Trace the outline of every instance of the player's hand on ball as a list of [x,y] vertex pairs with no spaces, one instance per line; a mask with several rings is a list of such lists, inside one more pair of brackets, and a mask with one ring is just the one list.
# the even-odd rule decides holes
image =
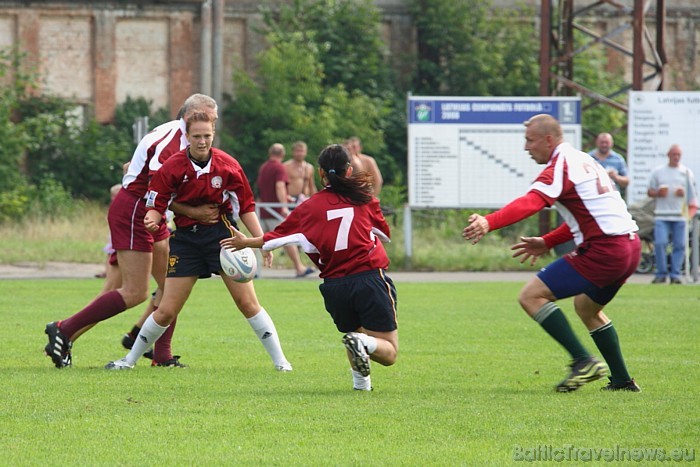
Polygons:
[[466,240],[470,241],[474,244],[478,243],[484,235],[488,233],[490,229],[488,222],[484,217],[478,214],[472,214],[468,219],[469,225],[464,228],[462,235]]
[[529,259],[531,265],[534,265],[537,259],[541,256],[548,253],[549,249],[546,245],[544,239],[541,237],[521,237],[521,242],[514,245],[510,249],[514,251],[513,256],[514,258],[521,257],[519,262],[524,263]]

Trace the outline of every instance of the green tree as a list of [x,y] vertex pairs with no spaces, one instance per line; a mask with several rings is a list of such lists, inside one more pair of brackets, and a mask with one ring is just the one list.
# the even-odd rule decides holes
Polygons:
[[149,130],[172,119],[168,110],[163,108],[152,110],[153,102],[142,97],[134,98],[127,96],[126,100],[115,108],[114,126],[125,133],[126,137],[133,138],[133,125],[137,118],[144,117],[149,117]]
[[2,144],[0,148],[0,223],[21,217],[26,211],[29,187],[27,179],[21,171],[25,150],[29,137],[22,125],[18,113],[20,106],[20,101],[26,89],[31,87],[33,76],[25,73],[20,69],[21,56],[16,50],[8,49],[0,49],[0,80],[4,85],[0,87],[0,140]]
[[277,15],[269,8],[263,9],[266,31],[275,33],[280,39],[285,40],[301,33],[304,40],[312,42],[318,51],[318,58],[323,70],[322,83],[324,87],[331,88],[341,84],[350,92],[358,91],[373,97],[380,97],[393,90],[391,82],[391,69],[387,64],[385,58],[388,53],[380,34],[381,17],[379,11],[372,0],[295,0],[290,4],[281,6]]
[[221,140],[241,152],[244,166],[250,176],[254,176],[256,168],[266,159],[267,147],[275,141],[286,143],[299,139],[307,140],[312,156],[327,144],[340,142],[350,136],[359,136],[362,140],[365,151],[375,157],[388,183],[401,178],[400,167],[405,167],[405,151],[395,152],[386,143],[386,135],[405,132],[405,104],[401,102],[396,119],[396,90],[392,83],[390,68],[385,60],[386,51],[380,37],[380,16],[374,4],[368,0],[295,0],[277,10],[263,7],[264,31],[269,47],[261,56],[255,79],[240,72],[234,77],[237,87],[235,99],[225,112],[227,122],[233,122],[233,132]]
[[[592,47],[577,55],[574,59],[573,67],[575,80],[587,88],[597,93],[623,105],[627,103],[627,92],[619,92],[627,89],[623,74],[623,70],[607,71],[607,59],[604,49]],[[603,131],[614,134],[615,146],[617,151],[627,147],[627,135],[626,131],[627,113],[597,100],[584,93],[582,99],[582,125],[584,129],[583,149],[591,149],[595,147],[595,137]],[[576,49],[589,39],[581,34],[574,34]]]
[[336,143],[353,134],[361,134],[377,147],[382,148],[383,140],[379,124],[384,109],[376,104],[372,98],[358,91],[350,92],[341,84],[325,88],[323,84],[324,73],[316,43],[307,40],[303,33],[287,34],[283,38],[277,33],[272,32],[267,35],[269,46],[259,57],[259,68],[256,81],[242,72],[236,73],[237,92],[234,101],[225,107],[225,121],[230,122],[226,132],[222,137],[222,145],[232,149],[232,153],[238,157],[250,179],[255,180],[257,169],[267,158],[267,149],[272,143],[279,142],[287,146],[299,139],[307,142],[312,156],[327,144]]
[[539,68],[537,57],[539,47],[537,30],[531,22],[521,20],[535,16],[532,10],[517,11],[504,9],[494,10],[490,2],[479,0],[410,0],[409,5],[416,25],[418,54],[414,82],[415,94],[467,96],[522,96],[538,94]]

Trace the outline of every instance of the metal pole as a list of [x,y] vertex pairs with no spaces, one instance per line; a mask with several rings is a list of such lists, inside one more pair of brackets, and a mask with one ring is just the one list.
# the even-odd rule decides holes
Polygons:
[[220,106],[223,93],[223,53],[224,13],[224,0],[214,0],[212,23],[212,96]]
[[200,70],[200,89],[202,94],[211,95],[212,91],[212,9],[211,0],[207,0],[202,4],[201,11],[201,42],[200,49],[201,53]]
[[407,203],[404,207],[404,226],[405,248],[405,265],[406,269],[411,270],[412,268],[412,212],[410,207]]
[[693,282],[697,283],[699,278],[700,252],[700,216],[698,214],[692,218],[691,223],[692,227],[691,232],[691,245],[690,266],[690,270]]
[[634,30],[633,39],[633,59],[632,82],[632,90],[643,90],[644,81],[643,70],[645,55],[643,43],[644,23],[644,0],[634,0],[633,25]]
[[138,145],[141,140],[148,132],[149,120],[148,116],[143,116],[137,118],[132,125],[133,136],[134,138],[134,143]]
[[[223,45],[224,23],[224,0],[214,0],[212,23],[212,95],[221,109],[222,106],[224,73],[223,72]],[[221,113],[219,113],[219,118],[217,122],[217,127],[222,129],[225,123],[221,117]],[[217,133],[213,144],[218,146],[220,139]]]

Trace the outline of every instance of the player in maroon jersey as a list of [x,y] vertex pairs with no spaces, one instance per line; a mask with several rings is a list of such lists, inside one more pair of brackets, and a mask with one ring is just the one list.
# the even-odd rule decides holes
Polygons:
[[[122,188],[110,205],[108,217],[112,245],[116,251],[123,284],[119,288],[99,295],[83,309],[68,318],[47,324],[45,333],[49,336],[45,351],[58,369],[72,364],[72,341],[96,324],[143,302],[148,298],[149,276],[155,278],[159,291],[153,303],[149,303],[149,307],[154,306],[159,300],[164,283],[168,256],[168,241],[169,233],[166,225],[162,224],[157,231],[150,232],[144,227],[143,218],[146,212],[145,197],[149,178],[168,157],[184,148],[188,143],[185,137],[185,118],[195,112],[207,112],[214,120],[217,116],[217,104],[211,97],[195,93],[185,101],[177,119],[159,126],[146,135],[139,143],[127,168],[122,181]],[[178,360],[172,356],[170,345],[173,326],[168,335],[159,341],[154,351],[154,363],[159,366],[179,366]],[[170,209],[211,222],[212,218],[212,208],[206,205],[194,207],[173,203]]]
[[347,149],[340,145],[332,145],[323,149],[319,157],[319,172],[325,188],[295,208],[283,222],[272,231],[260,236],[249,238],[237,230],[234,237],[223,240],[220,244],[227,248],[239,249],[253,247],[269,251],[296,242],[317,266],[324,281],[320,286],[327,311],[332,317],[338,330],[344,334],[343,339],[351,365],[354,390],[371,390],[370,359],[386,366],[392,365],[397,360],[398,338],[396,311],[396,290],[386,271],[390,262],[381,241],[389,241],[390,231],[376,198],[372,196],[371,176],[365,172],[354,175]]
[[[582,152],[563,141],[563,133],[559,122],[549,115],[539,114],[526,121],[525,148],[535,162],[545,166],[526,195],[518,198],[500,210],[486,216],[473,214],[468,218],[470,223],[463,231],[463,237],[475,244],[487,233],[522,220],[549,206],[555,206],[566,222],[542,237],[522,237],[521,242],[513,246],[514,257],[522,256],[521,263],[530,259],[532,263],[554,246],[573,239],[576,244],[575,250],[542,269],[521,291],[519,301],[524,310],[570,353],[572,360],[570,373],[555,389],[560,392],[574,391],[582,385],[610,374],[610,383],[602,389],[639,392],[639,388],[629,374],[622,355],[617,333],[611,321],[603,312],[603,307],[611,301],[630,275],[636,270],[640,257],[640,241],[636,233],[638,228],[604,168]],[[573,296],[575,309],[608,365],[595,359],[578,340],[564,315],[555,302]]]
[[[214,121],[207,113],[196,113],[187,119],[186,134],[190,147],[171,156],[154,175],[149,185],[144,222],[149,231],[156,232],[160,227],[169,204],[173,199],[184,205],[197,206],[204,204],[217,206],[219,214],[216,224],[204,223],[176,212],[174,220],[176,228],[170,239],[171,252],[163,297],[159,307],[146,320],[126,358],[108,363],[106,369],[130,369],[147,349],[166,331],[182,309],[198,278],[208,278],[213,273],[220,274],[233,300],[252,328],[269,354],[276,369],[280,371],[291,371],[292,367],[283,353],[273,321],[258,301],[253,282],[239,283],[222,273],[219,258],[221,240],[232,235],[236,226],[234,219],[239,217],[252,234],[262,235],[262,229],[256,214],[252,190],[240,164],[226,153],[212,146],[214,134]],[[267,257],[271,260],[271,253],[266,253]]]

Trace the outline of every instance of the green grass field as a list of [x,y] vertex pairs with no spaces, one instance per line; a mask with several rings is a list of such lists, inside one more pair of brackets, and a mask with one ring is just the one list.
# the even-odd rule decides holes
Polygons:
[[[351,380],[339,334],[324,309],[315,281],[257,280],[258,295],[276,323],[286,354],[295,367],[293,373],[278,373],[218,279],[200,281],[179,320],[173,348],[189,369],[151,368],[145,359],[133,371],[109,372],[101,368],[108,361],[125,355],[118,342],[144,308],[138,307],[99,325],[74,344],[74,367],[58,371],[43,354],[45,323],[72,314],[97,292],[102,283],[94,280],[0,280],[0,307],[3,319],[3,356],[0,360],[3,393],[0,399],[0,465],[507,465],[551,453],[578,457],[577,465],[595,456],[654,456],[655,460],[679,447],[682,461],[697,460],[700,455],[699,368],[700,303],[697,287],[627,285],[607,310],[616,325],[631,371],[644,391],[640,393],[601,393],[602,381],[594,382],[571,394],[555,394],[553,387],[564,375],[567,354],[518,308],[516,297],[521,283],[398,283],[401,350],[397,364],[390,368],[372,365],[373,393],[351,391]],[[589,349],[599,354],[566,300],[560,304]]]

